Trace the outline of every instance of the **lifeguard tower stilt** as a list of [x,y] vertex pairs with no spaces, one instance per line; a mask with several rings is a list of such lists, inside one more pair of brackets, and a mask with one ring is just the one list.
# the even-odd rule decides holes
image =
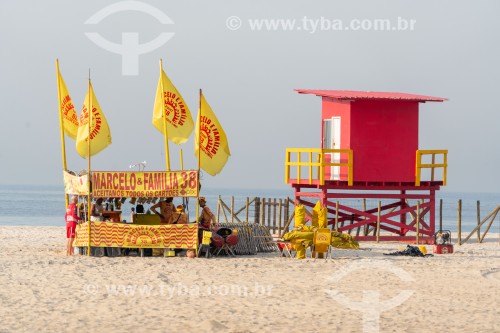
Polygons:
[[303,94],[312,94],[322,97],[321,148],[288,148],[286,154],[285,179],[295,190],[295,200],[311,208],[319,199],[328,209],[328,219],[333,228],[351,234],[358,240],[392,240],[396,241],[415,240],[432,243],[435,230],[435,193],[446,183],[447,161],[447,150],[418,150],[418,119],[419,103],[445,101],[445,98],[399,93],[368,92],[325,90],[296,90]]

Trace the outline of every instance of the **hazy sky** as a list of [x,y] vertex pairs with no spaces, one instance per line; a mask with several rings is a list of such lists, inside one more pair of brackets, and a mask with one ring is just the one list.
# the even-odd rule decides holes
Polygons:
[[[113,144],[92,159],[93,170],[129,170],[129,165],[146,160],[148,170],[161,170],[165,167],[162,135],[151,126],[152,110],[159,72],[158,59],[163,58],[165,71],[177,87],[196,117],[199,87],[216,113],[229,138],[232,155],[222,173],[214,178],[205,174],[202,181],[203,186],[230,188],[284,188],[284,161],[286,147],[320,147],[320,97],[296,94],[293,89],[338,89],[405,92],[450,98],[446,103],[421,103],[419,149],[449,149],[448,191],[500,192],[500,114],[497,101],[500,75],[499,19],[500,5],[497,1],[261,1],[143,1],[170,18],[171,24],[141,11],[121,11],[105,17],[97,24],[85,24],[88,19],[105,7],[120,1],[0,1],[0,79],[1,105],[0,138],[3,144],[0,150],[0,184],[63,184],[55,69],[55,59],[59,57],[61,70],[79,114],[86,91],[89,67],[95,92],[111,128]],[[138,33],[138,44],[150,42],[163,33],[173,33],[173,37],[160,47],[138,56],[138,75],[124,75],[121,55],[106,50],[89,39],[85,33],[97,33],[110,42],[121,44],[123,32]],[[342,21],[347,26],[354,20],[388,19],[396,25],[399,18],[414,23],[413,29],[384,31],[328,29],[329,23]],[[281,19],[296,20],[293,31],[257,29],[251,27],[259,19]],[[77,155],[73,141],[67,140],[68,168],[74,170],[86,169],[86,161]],[[192,137],[183,147],[185,168],[196,168]],[[172,168],[179,168],[178,147],[171,143]]]

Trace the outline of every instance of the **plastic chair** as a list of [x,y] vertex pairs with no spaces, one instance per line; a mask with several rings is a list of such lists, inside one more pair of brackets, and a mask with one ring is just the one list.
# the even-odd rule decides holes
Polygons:
[[314,232],[312,249],[311,250],[311,257],[317,258],[320,252],[324,257],[325,253],[326,253],[325,259],[327,259],[329,254],[332,259],[331,250],[332,247],[331,244],[332,237],[330,228],[319,228]]
[[287,257],[291,258],[295,257],[296,253],[296,252],[293,246],[295,244],[292,242],[283,240],[283,238],[278,236],[261,236],[266,238],[273,239],[271,240],[266,242],[267,244],[271,244],[275,245],[278,250],[281,257]]
[[277,241],[276,244],[277,245],[282,257],[287,257],[291,258],[295,257],[295,250],[293,249],[293,245],[291,242],[283,241]]
[[[235,244],[228,244],[227,239],[233,234],[233,230],[229,228],[222,227],[218,229],[217,228],[216,234],[222,238],[221,246],[217,246],[217,250],[214,250],[214,255],[217,256],[221,253],[222,249],[223,250],[225,251],[226,255],[230,255],[235,256],[235,253],[232,248]],[[238,240],[236,237],[236,244]]]
[[235,254],[232,248],[227,243],[223,243],[225,244],[220,248],[217,251],[215,255],[218,256],[222,250],[224,250],[226,254],[226,255],[230,255],[235,256]]
[[204,230],[202,234],[202,241],[200,247],[198,251],[198,257],[200,257],[200,254],[203,252],[201,251],[205,251],[206,258],[208,258],[211,256],[210,251],[210,247],[212,235],[212,233],[213,232]]

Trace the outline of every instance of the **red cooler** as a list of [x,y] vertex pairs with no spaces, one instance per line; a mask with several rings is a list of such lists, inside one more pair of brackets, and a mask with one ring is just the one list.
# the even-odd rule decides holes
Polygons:
[[448,254],[453,253],[453,246],[452,244],[449,244],[445,245],[434,245],[433,252],[435,254]]
[[447,230],[440,230],[434,234],[434,244],[433,253],[436,254],[449,254],[453,253],[453,246],[451,243],[451,232]]

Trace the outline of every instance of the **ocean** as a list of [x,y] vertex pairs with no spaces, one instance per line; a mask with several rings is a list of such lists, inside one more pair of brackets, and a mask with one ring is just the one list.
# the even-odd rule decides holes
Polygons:
[[[0,185],[0,225],[7,226],[64,226],[64,205],[63,186]],[[465,193],[438,191],[436,205],[436,229],[439,222],[439,199],[443,199],[443,229],[457,231],[457,201],[462,198],[462,231],[470,231],[477,225],[477,217],[476,202],[480,200],[481,214],[481,219],[487,216],[500,202],[500,193]],[[239,209],[245,205],[246,197],[251,199],[255,197],[268,198],[293,198],[293,190],[257,189],[217,189],[203,188],[201,195],[207,197],[207,204],[215,213],[219,194],[228,207],[231,201],[231,196],[235,196],[235,208]],[[131,211],[131,206],[127,201],[122,208],[122,218],[127,219]],[[189,202],[190,214],[190,219],[194,221],[196,201],[191,198]],[[500,216],[497,217],[490,231],[495,232],[500,232]],[[350,199],[349,205],[360,207],[361,200]],[[174,198],[174,205],[182,204],[181,198]],[[373,200],[367,202],[369,207],[373,207],[377,203]]]

